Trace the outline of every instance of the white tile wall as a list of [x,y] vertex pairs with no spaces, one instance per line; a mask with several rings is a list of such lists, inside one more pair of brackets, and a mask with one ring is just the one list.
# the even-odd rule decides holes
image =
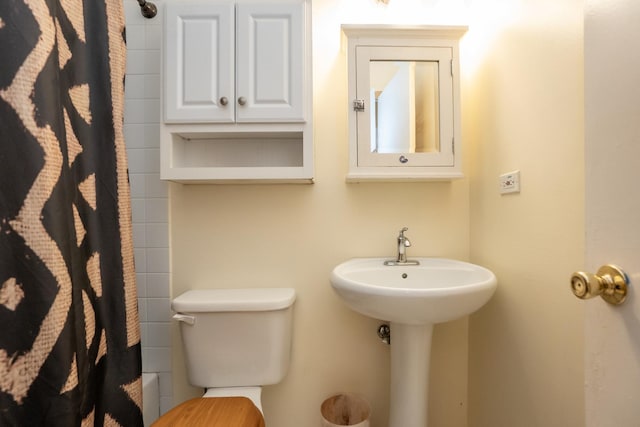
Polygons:
[[[125,109],[124,130],[128,156],[131,190],[135,261],[141,324],[143,371],[159,373],[161,414],[172,407],[170,309],[169,231],[168,220],[168,193],[166,183],[159,180],[160,65],[160,50],[162,33],[160,12],[156,18],[148,19],[141,16],[136,0],[123,0],[127,25],[127,72],[125,88]],[[155,1],[160,11],[162,1]]]

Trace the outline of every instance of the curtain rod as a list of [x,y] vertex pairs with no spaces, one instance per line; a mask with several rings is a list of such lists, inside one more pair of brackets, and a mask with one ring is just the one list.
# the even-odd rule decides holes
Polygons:
[[145,0],[137,0],[141,9],[141,12],[144,17],[150,19],[155,17],[157,13],[157,7],[152,3]]

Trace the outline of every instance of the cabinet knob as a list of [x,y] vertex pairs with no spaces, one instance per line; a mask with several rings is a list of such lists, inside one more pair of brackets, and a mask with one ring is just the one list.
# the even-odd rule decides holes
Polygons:
[[226,106],[228,103],[228,98],[226,97],[221,97],[219,101],[219,102],[222,106]]
[[246,103],[246,98],[241,96],[241,97],[238,98],[238,102],[240,106],[241,104],[243,107]]

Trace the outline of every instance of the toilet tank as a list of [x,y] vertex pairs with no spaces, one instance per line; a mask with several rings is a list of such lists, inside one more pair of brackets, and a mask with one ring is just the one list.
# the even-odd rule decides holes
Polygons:
[[175,319],[180,321],[180,329],[189,383],[202,388],[269,385],[279,383],[286,374],[290,360],[292,329],[292,312],[295,299],[295,290],[291,288],[258,288],[252,289],[213,289],[188,291],[172,300],[172,309],[176,312]]

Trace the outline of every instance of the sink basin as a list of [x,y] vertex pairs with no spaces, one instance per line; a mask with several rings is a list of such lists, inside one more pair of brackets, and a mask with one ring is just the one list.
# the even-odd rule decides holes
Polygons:
[[477,265],[451,259],[422,257],[411,259],[419,261],[420,265],[384,265],[385,258],[358,258],[349,260],[335,267],[331,274],[330,280],[335,291],[352,310],[376,319],[407,324],[430,324],[446,322],[468,315],[480,308],[491,298],[497,286],[496,276],[489,270]]
[[491,298],[497,287],[497,279],[491,271],[480,266],[451,259],[422,257],[411,259],[419,261],[419,265],[385,265],[386,258],[357,258],[344,262],[333,269],[330,280],[335,291],[352,310],[370,317],[390,322],[391,344],[391,367],[389,419],[388,427],[427,427],[428,415],[428,384],[431,342],[434,324],[450,321],[470,314],[480,308]]

